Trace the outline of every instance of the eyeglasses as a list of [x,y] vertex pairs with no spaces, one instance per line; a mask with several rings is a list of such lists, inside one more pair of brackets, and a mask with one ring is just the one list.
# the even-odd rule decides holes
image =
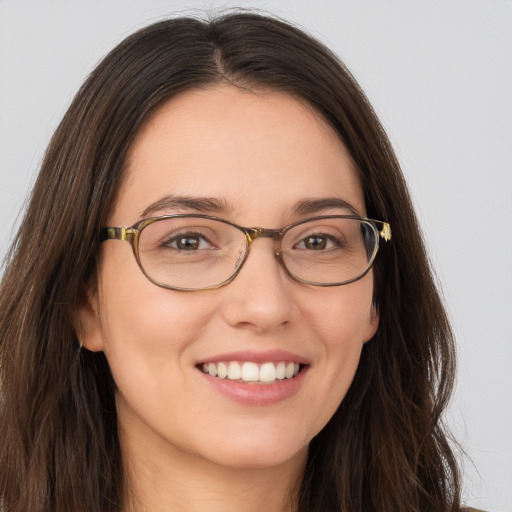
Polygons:
[[240,271],[249,254],[251,244],[258,238],[271,238],[274,242],[274,255],[290,277],[299,282],[317,286],[340,286],[359,280],[370,270],[378,251],[380,238],[387,242],[392,238],[389,223],[350,215],[319,216],[298,221],[279,229],[269,229],[254,227],[243,227],[221,218],[197,214],[176,214],[144,219],[129,227],[108,227],[101,230],[100,242],[115,239],[130,242],[138,265],[147,278],[156,285],[168,289],[187,291],[204,290],[220,288],[233,280]]

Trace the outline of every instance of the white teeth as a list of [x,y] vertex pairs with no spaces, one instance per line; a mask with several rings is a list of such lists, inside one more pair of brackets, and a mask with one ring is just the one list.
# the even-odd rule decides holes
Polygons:
[[276,368],[273,363],[266,363],[261,366],[261,367],[259,371],[259,379],[263,382],[272,382],[276,380]]
[[258,364],[251,362],[244,362],[242,366],[242,380],[246,382],[257,382],[259,379],[259,373]]
[[208,373],[212,376],[217,376],[217,365],[213,363],[209,363],[208,366]]
[[279,362],[276,367],[276,378],[280,380],[283,380],[285,377],[286,368],[286,364],[283,362]]
[[241,379],[242,375],[241,367],[239,363],[237,362],[230,362],[228,368],[228,373],[227,378],[230,380],[236,380]]
[[285,377],[288,379],[293,377],[295,366],[293,362],[291,362],[287,364],[285,372]]
[[245,382],[252,382],[271,383],[277,380],[290,379],[294,377],[299,373],[300,367],[298,363],[290,362],[282,362],[275,363],[271,362],[267,362],[261,365],[253,362],[245,362],[229,361],[231,362],[205,363],[202,366],[202,371],[214,377],[231,380],[241,380]]
[[217,365],[217,376],[222,379],[226,378],[228,375],[228,369],[227,365],[221,362]]

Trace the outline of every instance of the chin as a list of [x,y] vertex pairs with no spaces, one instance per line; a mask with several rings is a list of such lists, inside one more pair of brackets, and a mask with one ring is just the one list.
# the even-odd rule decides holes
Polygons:
[[214,444],[210,444],[210,447],[215,447],[215,451],[208,450],[210,454],[203,452],[205,457],[215,464],[235,469],[258,469],[276,467],[289,464],[295,464],[300,468],[306,463],[309,442],[295,441],[281,432],[277,437],[269,433],[258,435],[253,431],[247,431],[245,436],[237,436],[229,440],[219,441]]

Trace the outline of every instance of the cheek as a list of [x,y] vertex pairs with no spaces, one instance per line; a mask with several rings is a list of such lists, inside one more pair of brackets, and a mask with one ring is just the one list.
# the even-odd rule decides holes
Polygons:
[[198,297],[159,288],[147,280],[137,267],[128,280],[123,278],[119,272],[105,266],[102,270],[102,276],[100,302],[100,320],[103,339],[103,349],[108,360],[115,380],[120,389],[126,387],[135,388],[143,383],[146,393],[160,388],[163,375],[168,379],[179,371],[187,357],[187,350],[201,334],[213,311],[210,301],[200,301]]
[[[151,289],[125,287],[122,294],[116,294],[116,301],[106,297],[102,313],[105,329],[105,352],[118,392],[118,410],[120,424],[125,428],[137,430],[141,422],[165,438],[179,428],[168,426],[176,423],[172,411],[177,409],[190,412],[194,404],[190,397],[190,389],[194,389],[190,373],[190,348],[194,346],[194,341],[200,337],[209,316],[209,308],[197,305],[191,307],[186,299],[173,300],[173,293],[159,288],[148,282]],[[201,417],[197,412],[193,418]],[[144,429],[146,437],[148,431]]]
[[371,277],[367,276],[363,279],[349,285],[320,290],[323,294],[322,298],[313,296],[306,307],[309,320],[317,331],[326,346],[327,350],[337,351],[350,348],[352,346],[360,346],[372,337],[378,323],[372,303],[373,289]]
[[316,366],[311,373],[315,378],[315,383],[310,399],[318,404],[316,428],[320,430],[330,419],[344,398],[352,382],[358,366],[363,345],[368,339],[369,334],[373,332],[374,319],[372,313],[372,287],[364,280],[344,287],[321,290],[325,293],[322,300],[315,298],[309,303],[310,307],[303,310],[318,342],[319,356]]

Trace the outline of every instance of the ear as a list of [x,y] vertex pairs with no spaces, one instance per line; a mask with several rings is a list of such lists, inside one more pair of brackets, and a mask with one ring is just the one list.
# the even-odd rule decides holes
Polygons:
[[98,352],[104,350],[104,342],[103,331],[100,319],[99,308],[98,293],[97,289],[93,291],[88,285],[84,294],[84,298],[78,306],[75,316],[75,326],[79,340],[82,346],[91,351]]
[[368,342],[373,338],[377,331],[379,324],[380,319],[378,310],[376,304],[372,303],[371,309],[367,326],[366,327],[364,335],[364,343]]

